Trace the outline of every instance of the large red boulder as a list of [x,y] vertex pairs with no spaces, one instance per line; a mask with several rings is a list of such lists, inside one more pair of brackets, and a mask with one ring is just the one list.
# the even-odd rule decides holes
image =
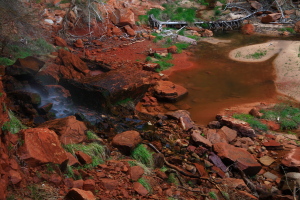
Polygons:
[[61,143],[66,144],[74,144],[82,142],[86,137],[84,132],[88,129],[82,121],[77,121],[75,116],[69,116],[69,117],[52,120],[46,122],[38,126],[40,128],[48,128],[51,130],[55,131],[59,137]]
[[61,146],[60,142],[56,133],[53,131],[46,128],[32,128],[28,129],[25,129],[20,132],[25,143],[20,147],[19,151],[19,155],[21,159],[25,161],[29,166],[36,166],[47,163],[53,163],[60,164],[64,162],[64,161],[68,159],[66,152]]
[[227,143],[217,143],[213,145],[214,152],[215,151],[219,157],[223,160],[225,164],[229,164],[236,163],[236,166],[246,174],[250,176],[254,176],[255,175],[260,171],[262,167],[256,160],[246,149],[242,148],[234,147],[234,146]]
[[142,141],[142,139],[139,132],[135,131],[127,131],[120,133],[115,136],[112,141],[112,145],[116,147],[123,153],[127,155],[130,155],[131,151]]
[[179,85],[173,83],[169,81],[158,81],[155,87],[154,88],[154,95],[159,99],[165,100],[173,102],[177,101],[183,98],[188,93],[187,89]]

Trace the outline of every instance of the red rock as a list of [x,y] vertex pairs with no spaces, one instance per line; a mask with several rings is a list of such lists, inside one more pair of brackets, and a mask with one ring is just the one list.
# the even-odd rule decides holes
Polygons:
[[220,142],[227,142],[227,138],[223,131],[218,131],[215,129],[204,129],[203,132],[205,136],[206,134],[206,137],[212,144]]
[[254,200],[258,200],[258,198],[254,196],[253,195],[248,193],[249,192],[244,191],[240,191],[238,190],[237,192],[239,196],[240,199]]
[[169,118],[173,118],[179,121],[179,124],[183,130],[187,130],[186,131],[191,129],[195,127],[195,125],[190,116],[190,113],[188,111],[184,110],[176,110],[178,111],[171,112],[167,112],[166,114]]
[[101,185],[102,185],[104,189],[109,190],[113,190],[117,189],[118,185],[119,187],[119,182],[118,180],[114,180],[105,178],[101,179],[100,178]]
[[262,4],[256,1],[250,1],[251,7],[255,9],[256,10],[258,10],[262,8]]
[[82,151],[78,151],[75,153],[80,163],[84,165],[85,164],[91,164],[92,162],[92,158],[88,155],[82,152]]
[[144,172],[144,169],[142,167],[138,166],[134,166],[132,167],[131,167],[129,172],[130,178],[132,181],[136,181],[143,176]]
[[149,71],[153,71],[154,73],[158,68],[159,70],[160,65],[159,67],[159,64],[155,63],[145,63],[143,66],[143,70]]
[[77,47],[80,48],[84,48],[84,44],[82,40],[80,39],[76,40],[77,41],[73,44]]
[[163,172],[158,169],[156,170],[155,171],[156,175],[160,178],[164,180],[167,180],[168,179],[168,175],[167,177],[166,173]]
[[281,162],[284,166],[292,168],[298,168],[299,173],[300,171],[300,147],[296,147],[298,148],[295,148],[289,151],[284,157]]
[[73,188],[75,188],[82,189],[83,187],[84,182],[81,178],[80,180],[77,180],[73,181]]
[[74,180],[71,178],[65,178],[64,180],[64,184],[69,188],[73,188],[74,182],[73,184]]
[[86,191],[76,188],[72,188],[67,194],[64,199],[67,200],[96,200],[96,199],[92,192],[88,191]]
[[224,178],[221,180],[222,182],[221,184],[231,189],[235,189],[238,188],[240,190],[246,190],[248,189],[246,184],[245,183],[242,179],[230,178]]
[[67,156],[69,160],[68,163],[69,166],[77,166],[81,164],[78,162],[78,161],[71,153],[67,152]]
[[280,19],[281,15],[281,13],[275,13],[271,14],[268,14],[268,15],[261,18],[261,22],[264,23],[268,23],[278,21],[276,20]]
[[14,185],[17,184],[22,181],[22,177],[21,175],[18,171],[14,170],[10,170],[9,173],[10,180]]
[[197,170],[201,177],[207,177],[208,178],[209,177],[208,173],[203,165],[197,163],[193,163],[195,166]]
[[32,76],[36,75],[39,70],[44,66],[45,62],[42,61],[32,56],[29,56],[25,58],[18,58],[14,64],[5,68],[5,74],[8,75],[15,76],[22,75]]
[[170,47],[169,46],[167,50],[168,52],[169,53],[176,54],[177,52],[177,47],[174,45]]
[[136,33],[129,25],[125,25],[127,26],[124,26],[124,28],[126,32],[129,36],[135,36],[136,34]]
[[183,98],[189,92],[185,88],[179,85],[173,83],[169,81],[158,81],[155,87],[154,88],[154,95],[159,99],[175,102]]
[[249,114],[257,118],[261,118],[263,115],[263,113],[260,113],[258,108],[252,108],[249,112]]
[[281,143],[278,142],[274,140],[269,140],[271,141],[266,142],[265,141],[262,145],[266,147],[266,149],[282,149],[283,148]]
[[237,136],[237,131],[234,130],[227,127],[228,126],[223,126],[222,128],[217,131],[219,132],[223,132],[226,136],[227,142],[230,142],[234,140]]
[[229,161],[229,163],[233,163],[235,162],[237,167],[241,170],[245,172],[246,175],[252,176],[256,175],[260,170],[262,168],[261,166],[256,160],[247,150],[242,148],[238,148],[226,143],[217,143],[213,145],[213,147],[214,151],[218,153],[216,154],[225,161]]
[[32,128],[26,129],[21,131],[22,136],[24,139],[24,144],[19,150],[19,154],[20,158],[26,162],[30,166],[35,166],[51,162],[52,163],[60,164],[67,160],[68,158],[65,151],[62,147],[55,132],[45,128]]
[[259,120],[264,124],[268,126],[269,129],[273,131],[277,131],[280,130],[280,124],[276,123],[276,122],[263,119]]
[[140,133],[136,131],[128,131],[117,134],[112,141],[112,145],[116,147],[123,153],[127,155],[130,155],[130,153],[142,140],[141,136],[140,138]]
[[59,135],[61,143],[66,144],[76,144],[82,142],[85,138],[86,140],[85,132],[87,128],[84,123],[84,122],[76,120],[76,116],[69,116],[69,117],[52,120],[46,122],[38,126],[38,127],[43,128],[49,128],[49,129],[54,131]]
[[226,126],[233,129],[237,131],[240,136],[247,137],[254,137],[256,136],[255,132],[250,126],[248,123],[241,120],[236,119],[232,117],[223,116],[219,115],[216,116],[218,117],[216,117],[221,124],[222,126]]
[[297,21],[295,24],[294,30],[298,33],[300,32],[300,21]]
[[116,25],[119,26],[132,25],[136,24],[135,23],[134,13],[128,8],[118,8],[120,9],[116,9],[110,16],[111,21]]
[[88,74],[89,70],[89,69],[86,64],[86,63],[81,60],[78,56],[67,51],[63,49],[61,49],[57,52],[59,53],[59,57],[64,65],[67,69],[72,71],[75,70],[80,73],[84,75]]
[[116,27],[118,26],[113,26],[115,27],[112,27],[112,34],[118,36],[122,35],[123,33],[120,28]]
[[58,174],[51,174],[49,181],[57,185],[59,185],[61,183],[62,179]]
[[212,169],[214,171],[222,178],[226,177],[225,176],[225,175],[224,171],[219,168],[215,166],[213,166]]
[[95,181],[92,179],[88,179],[84,181],[83,185],[83,189],[89,191],[94,191],[95,189]]
[[202,136],[200,131],[198,130],[192,130],[191,137],[194,142],[199,145],[203,145],[207,147],[212,147],[212,143],[204,137]]
[[133,185],[133,189],[139,194],[143,196],[147,195],[149,193],[145,187],[140,183],[138,182],[134,182]]
[[54,38],[54,41],[55,45],[62,47],[67,47],[68,46],[65,40],[57,36]]
[[213,32],[211,30],[205,29],[204,32],[201,33],[202,37],[212,37],[213,36]]

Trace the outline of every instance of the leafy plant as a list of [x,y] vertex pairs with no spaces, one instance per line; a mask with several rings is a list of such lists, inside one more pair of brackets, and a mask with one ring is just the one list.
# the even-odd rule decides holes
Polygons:
[[147,56],[146,58],[146,62],[150,62],[152,60],[150,56]]
[[233,117],[240,120],[247,122],[252,128],[264,131],[267,131],[268,129],[267,125],[266,125],[262,123],[257,119],[251,115],[247,114],[234,114]]
[[153,192],[152,191],[152,187],[150,183],[144,178],[143,177],[139,179],[138,182],[146,188],[149,193]]
[[8,58],[4,57],[0,57],[0,65],[3,65],[8,66],[14,64],[14,61]]
[[27,127],[23,125],[19,119],[15,116],[14,115],[12,111],[8,111],[9,121],[5,122],[2,127],[3,132],[4,131],[7,131],[13,134],[15,134],[19,132],[20,130],[24,129],[28,128]]
[[104,163],[104,161],[106,157],[105,151],[105,147],[95,142],[87,144],[68,144],[63,146],[65,150],[71,153],[75,156],[75,152],[77,151],[81,151],[86,154],[90,156],[92,158],[92,162],[91,164],[87,164],[82,168],[92,168],[97,166],[100,164]]
[[152,158],[152,153],[147,149],[145,145],[141,144],[137,146],[133,151],[131,155],[133,158],[139,161],[148,167],[150,167],[152,168],[154,164],[153,157]]

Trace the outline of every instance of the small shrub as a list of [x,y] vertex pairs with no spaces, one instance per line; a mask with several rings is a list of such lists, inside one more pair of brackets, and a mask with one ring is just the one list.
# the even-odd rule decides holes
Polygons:
[[179,53],[182,52],[183,49],[186,49],[191,45],[187,43],[176,43],[175,45],[177,48],[177,50]]
[[152,168],[154,163],[153,160],[152,153],[145,147],[146,146],[141,144],[139,145],[134,149],[132,153],[132,157],[138,161],[139,161],[148,167]]
[[138,17],[141,24],[147,25],[148,23],[148,15],[141,15]]
[[178,31],[178,35],[180,35],[184,36],[184,31],[185,33],[184,29],[180,29],[182,30]]
[[149,56],[146,57],[146,62],[151,62],[152,58]]
[[159,72],[167,69],[173,66],[173,65],[174,64],[163,61],[156,61],[155,63],[159,64],[160,68],[155,70],[157,71],[155,72]]
[[267,131],[268,129],[267,125],[266,125],[262,123],[257,119],[251,115],[247,114],[234,114],[233,117],[240,120],[247,122],[252,128],[264,131]]
[[146,188],[149,193],[152,193],[152,187],[150,183],[144,178],[141,178],[137,181]]
[[20,130],[24,129],[28,128],[27,127],[23,125],[19,119],[15,116],[14,115],[12,111],[8,111],[9,121],[5,122],[2,127],[3,132],[4,131],[8,131],[13,134],[15,134],[19,132]]

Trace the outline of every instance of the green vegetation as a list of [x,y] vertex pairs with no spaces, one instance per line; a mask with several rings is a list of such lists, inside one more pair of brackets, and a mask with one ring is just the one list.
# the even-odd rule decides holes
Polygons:
[[19,132],[20,130],[28,128],[22,124],[20,120],[16,117],[12,111],[8,111],[9,121],[5,122],[2,127],[3,132],[4,131],[7,131],[13,134],[15,134]]
[[267,51],[265,50],[257,50],[256,52],[252,54],[246,55],[246,58],[260,59],[261,58],[267,54]]
[[75,152],[77,151],[81,151],[86,154],[90,156],[92,158],[92,162],[91,164],[87,164],[82,167],[77,167],[80,168],[92,168],[97,166],[100,164],[104,163],[104,161],[106,157],[105,151],[105,147],[95,142],[87,144],[68,144],[63,146],[65,150],[71,153],[75,156]]
[[266,125],[262,123],[257,119],[251,115],[247,114],[234,114],[233,117],[240,120],[247,122],[252,128],[258,130],[267,131],[268,129],[267,125]]
[[284,31],[282,32],[286,31],[293,34],[296,33],[294,29],[291,27],[288,27],[284,28],[280,28],[279,31]]
[[217,200],[218,198],[216,193],[212,191],[208,193],[208,196],[213,199]]
[[297,129],[297,128],[300,123],[300,109],[298,108],[293,107],[287,104],[279,104],[277,105],[276,105],[272,108],[268,110],[261,110],[260,113],[261,111],[264,115],[263,114],[262,118],[274,121],[278,121],[282,130],[290,130]]
[[93,132],[89,130],[86,132],[87,139],[90,140],[95,140],[100,138]]
[[168,175],[168,179],[167,182],[172,183],[176,185],[179,185],[179,182],[177,178],[176,177],[175,173],[171,173]]
[[183,49],[186,49],[191,45],[187,43],[176,43],[175,45],[177,48],[177,52],[180,53],[181,53]]
[[120,100],[115,103],[115,105],[124,105],[128,103],[134,101],[130,98],[127,98]]
[[141,144],[137,146],[133,151],[131,155],[134,159],[142,163],[148,167],[153,168],[154,163],[153,160],[152,153],[147,149],[145,145]]
[[187,8],[179,7],[175,4],[164,4],[162,5],[165,9],[166,10],[161,10],[156,8],[152,9],[147,12],[147,15],[149,15],[153,14],[154,17],[160,20],[164,21],[166,20],[179,21],[194,22],[196,18],[196,8]]
[[5,57],[0,57],[0,65],[3,65],[8,66],[14,64],[14,61]]
[[144,178],[143,177],[139,179],[138,182],[146,188],[149,193],[153,192],[152,191],[152,187],[150,183]]
[[28,194],[30,198],[28,198],[34,200],[57,199],[58,197],[58,189],[49,185],[43,184],[30,184],[32,185],[28,185],[27,188],[30,192],[30,194]]

